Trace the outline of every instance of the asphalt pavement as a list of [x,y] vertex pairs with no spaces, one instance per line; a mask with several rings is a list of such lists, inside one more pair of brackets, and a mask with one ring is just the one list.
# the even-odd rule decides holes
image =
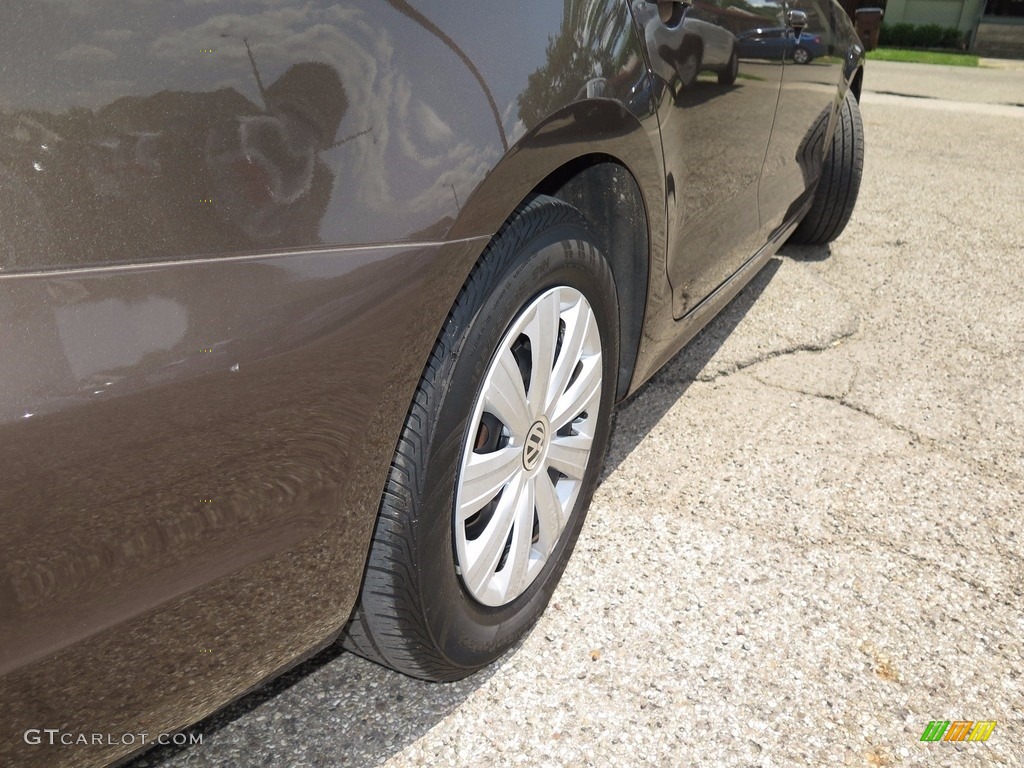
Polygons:
[[[619,411],[608,463],[576,552],[546,614],[520,646],[486,671],[460,683],[438,686],[414,681],[337,650],[328,651],[196,727],[203,746],[150,752],[132,766],[210,766],[643,765],[684,766],[1024,766],[1024,449],[1024,107],[1024,72],[869,62],[862,105],[867,135],[867,164],[860,202],[846,233],[830,248],[785,248],[710,327]],[[921,742],[931,720],[998,721],[986,743]]]

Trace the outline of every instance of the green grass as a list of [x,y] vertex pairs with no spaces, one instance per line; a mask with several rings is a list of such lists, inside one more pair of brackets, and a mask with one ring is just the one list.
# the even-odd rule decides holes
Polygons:
[[978,67],[979,56],[955,52],[940,52],[920,50],[889,48],[879,48],[867,54],[868,59],[887,61],[891,61],[947,65],[971,67]]

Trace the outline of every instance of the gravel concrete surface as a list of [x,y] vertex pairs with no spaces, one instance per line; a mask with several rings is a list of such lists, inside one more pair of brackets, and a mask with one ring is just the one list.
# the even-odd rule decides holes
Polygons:
[[1020,107],[1024,105],[1024,62],[1015,62],[1007,60],[982,60],[988,65],[977,68],[880,61],[871,60],[865,70],[865,89],[926,98],[938,98],[971,103],[1007,104]]
[[[829,249],[786,248],[700,337],[619,410],[607,468],[577,550],[546,614],[520,646],[487,671],[454,685],[417,682],[332,649],[198,726],[205,743],[188,751],[162,750],[138,758],[132,768],[181,766],[660,765],[757,766],[1024,765],[1024,642],[1021,511],[1024,497],[1024,108],[1024,79],[1017,73],[870,62],[863,101],[868,147],[866,174],[857,211],[844,236]],[[998,720],[987,744],[921,743],[922,730],[933,720]]]

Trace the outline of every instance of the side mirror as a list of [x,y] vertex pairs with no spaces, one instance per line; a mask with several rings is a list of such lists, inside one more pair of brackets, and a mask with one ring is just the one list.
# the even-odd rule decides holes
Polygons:
[[787,11],[786,16],[786,21],[788,28],[793,29],[796,33],[796,37],[799,39],[801,32],[807,27],[808,19],[806,12],[796,9]]

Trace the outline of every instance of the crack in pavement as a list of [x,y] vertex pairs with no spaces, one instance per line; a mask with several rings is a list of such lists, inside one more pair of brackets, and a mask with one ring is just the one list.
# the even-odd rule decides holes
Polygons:
[[864,90],[864,102],[873,106],[910,106],[937,111],[979,115],[991,117],[1006,117],[1019,119],[1024,117],[1024,110],[1014,102],[984,101],[965,101],[951,100],[940,97],[903,93]]
[[[976,473],[987,475],[994,466],[981,460],[959,453],[953,444],[921,434],[909,427],[896,423],[862,406],[847,399],[848,394],[852,391],[855,378],[844,393],[839,395],[808,391],[803,389],[785,386],[764,380],[751,371],[747,376],[763,386],[782,391],[822,400],[850,410],[871,419],[882,426],[907,436],[912,445],[919,444],[926,449],[932,450],[949,460],[962,463]],[[1024,493],[1024,485],[1020,485],[1007,479],[1001,481],[1019,492]]]
[[869,410],[863,406],[846,399],[853,387],[853,382],[847,387],[846,391],[838,395],[815,392],[793,387],[788,387],[762,379],[752,372],[749,376],[762,385],[775,389],[827,401],[848,409],[872,419],[885,427],[909,436],[912,442],[921,442],[927,444],[934,444],[938,448],[941,444],[933,438],[925,436],[908,427],[893,422]]
[[759,364],[788,355],[793,355],[801,352],[816,353],[822,353],[833,349],[846,340],[854,337],[860,331],[860,321],[857,317],[857,327],[853,329],[843,329],[822,343],[800,343],[774,350],[770,350],[752,360],[740,361],[723,370],[717,370],[711,373],[700,372],[687,380],[705,383],[710,383],[746,370]]
[[[950,103],[963,103],[961,102],[948,100],[938,96],[904,92],[891,90],[884,90],[864,89],[867,93],[885,96],[945,102]],[[1024,107],[1024,103],[1004,101],[1002,102],[986,102],[998,106],[1002,106],[1019,108]]]

